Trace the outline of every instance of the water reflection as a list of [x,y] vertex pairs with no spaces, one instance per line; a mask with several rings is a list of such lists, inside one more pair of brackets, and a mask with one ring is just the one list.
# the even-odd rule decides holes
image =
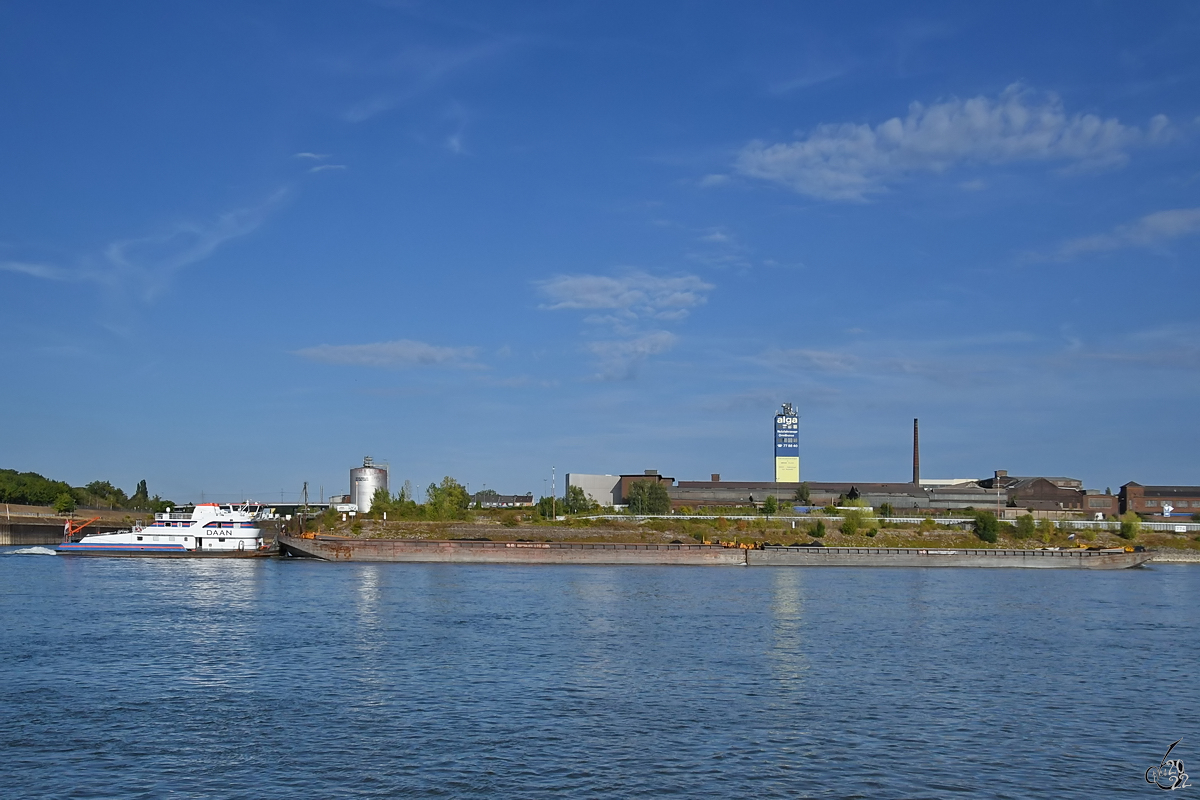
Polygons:
[[770,583],[773,644],[767,654],[773,679],[782,683],[782,688],[788,688],[796,684],[809,667],[803,652],[804,570],[784,568],[773,569]]

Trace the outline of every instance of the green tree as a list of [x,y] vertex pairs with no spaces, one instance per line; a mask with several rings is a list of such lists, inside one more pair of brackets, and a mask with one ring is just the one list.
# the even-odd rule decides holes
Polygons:
[[470,504],[470,498],[465,488],[453,478],[445,476],[440,484],[430,484],[427,488],[425,510],[426,516],[435,520],[458,519],[465,518]]
[[770,495],[765,499],[762,510],[764,514],[768,516],[775,514],[778,510],[778,502],[774,495]]
[[72,494],[68,492],[63,492],[55,499],[54,506],[55,512],[59,514],[72,514],[76,509],[76,501]]
[[823,520],[818,519],[811,533],[813,537],[818,539],[823,538],[826,534],[826,527]]
[[977,511],[974,516],[973,528],[976,536],[983,541],[990,543],[995,543],[998,538],[998,531],[999,523],[995,515],[989,511]]
[[109,481],[93,481],[82,488],[93,500],[88,504],[107,506],[111,508],[123,508],[128,506],[129,499],[124,491],[114,486]]
[[1136,538],[1141,529],[1141,520],[1136,513],[1131,510],[1121,515],[1120,520],[1118,534],[1122,539],[1131,540]]
[[1014,536],[1018,539],[1028,539],[1034,535],[1036,528],[1036,524],[1034,518],[1031,514],[1025,514],[1018,517],[1014,532]]
[[536,505],[536,512],[539,518],[548,519],[554,519],[557,514],[562,511],[559,503],[551,496],[540,497]]
[[631,483],[626,501],[630,512],[634,514],[664,514],[670,511],[670,498],[665,488],[658,480],[636,480]]
[[563,507],[566,513],[571,514],[576,514],[585,513],[593,510],[597,506],[591,500],[580,486],[572,485],[567,488],[566,494],[563,499]]
[[808,482],[802,482],[796,490],[795,493],[794,500],[800,504],[806,506],[810,505],[811,501],[810,488]]
[[130,498],[129,507],[138,510],[148,510],[150,505],[150,497],[148,491],[146,480],[143,479],[138,483],[134,493]]
[[378,487],[372,497],[371,508],[370,512],[373,517],[380,518],[384,513],[393,512],[393,500],[389,492],[386,488]]
[[52,505],[58,496],[64,492],[71,493],[71,487],[63,481],[53,481],[33,472],[18,473],[13,470],[5,469],[0,471],[0,502],[45,506]]
[[880,505],[879,513],[881,517],[887,518],[893,516],[894,512],[894,508],[891,503],[885,502]]

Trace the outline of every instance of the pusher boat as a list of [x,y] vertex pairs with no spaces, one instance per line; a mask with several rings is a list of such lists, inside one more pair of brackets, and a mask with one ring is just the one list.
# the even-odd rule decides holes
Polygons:
[[214,557],[239,558],[268,556],[274,554],[273,542],[266,542],[262,536],[261,521],[267,512],[262,505],[253,503],[229,504],[204,503],[195,506],[190,513],[171,512],[156,513],[152,524],[115,532],[85,535],[79,542],[66,541],[56,548],[60,555],[159,557]]

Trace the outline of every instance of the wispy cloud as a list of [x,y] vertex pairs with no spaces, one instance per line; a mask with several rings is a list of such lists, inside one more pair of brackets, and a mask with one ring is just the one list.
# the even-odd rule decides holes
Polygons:
[[152,299],[163,289],[171,277],[184,268],[204,260],[228,241],[248,235],[258,228],[287,195],[287,190],[279,190],[259,204],[225,212],[210,221],[181,223],[157,234],[113,242],[103,251],[107,266],[97,274],[102,282],[127,284],[139,286],[146,300]]
[[338,164],[322,164],[311,168],[307,171],[311,173],[316,173],[331,170],[343,170],[347,168],[346,165]]
[[660,330],[647,332],[625,339],[590,342],[587,347],[590,352],[597,357],[599,373],[596,377],[601,380],[629,380],[635,377],[640,366],[648,357],[662,353],[672,349],[678,340],[677,336],[667,331]]
[[1104,252],[1133,247],[1150,248],[1172,240],[1200,232],[1200,208],[1182,208],[1155,212],[1142,217],[1134,222],[1117,226],[1107,233],[1069,240],[1061,245],[1055,254],[1056,260],[1069,260],[1083,254]]
[[140,294],[146,302],[156,297],[179,271],[207,259],[220,247],[231,240],[248,235],[258,228],[287,195],[287,190],[279,190],[259,204],[227,211],[210,220],[178,223],[153,234],[113,241],[104,247],[101,253],[80,257],[77,265],[69,267],[14,261],[0,262],[0,270],[24,274],[46,280],[100,284],[112,290]]
[[505,53],[516,44],[515,40],[502,39],[467,47],[442,49],[419,46],[406,47],[398,54],[368,63],[360,59],[342,69],[358,73],[367,73],[385,77],[392,83],[401,86],[379,92],[350,105],[342,114],[343,120],[353,123],[361,123],[399,107],[439,86],[454,74],[478,63]]
[[60,268],[48,265],[13,261],[0,262],[0,270],[22,274],[41,279],[62,281],[71,279],[71,275]]
[[464,368],[478,368],[479,364],[474,361],[479,348],[441,346],[408,339],[391,341],[348,345],[332,345],[324,344],[295,351],[296,355],[315,361],[332,364],[376,367],[381,368],[403,368],[437,366]]
[[638,368],[647,358],[670,350],[679,340],[675,334],[657,327],[663,323],[682,320],[696,307],[705,303],[713,286],[694,275],[657,276],[641,271],[631,271],[618,275],[559,275],[538,283],[536,288],[550,301],[541,307],[547,310],[572,310],[605,311],[610,313],[588,315],[585,321],[608,332],[609,337],[591,340],[585,347],[596,359],[599,371],[596,377],[601,380],[627,380],[636,376]]
[[786,94],[799,90],[810,88],[839,78],[846,74],[846,70],[839,68],[833,69],[813,70],[801,75],[773,83],[769,88],[770,93],[779,95]]
[[1056,94],[1038,94],[1016,83],[994,98],[981,96],[966,100],[955,99],[927,106],[913,102],[905,118],[895,117],[879,124],[824,124],[797,141],[785,143],[750,142],[737,157],[733,171],[743,176],[778,183],[806,195],[827,200],[858,201],[886,190],[888,185],[916,173],[940,173],[958,165],[1046,161],[1062,162],[1075,169],[1109,167],[1123,164],[1134,146],[1164,142],[1174,133],[1166,116],[1155,116],[1145,129],[1089,114],[1068,115]]
[[330,156],[326,154],[320,154],[312,152],[300,152],[293,155],[294,158],[308,160],[319,160],[317,161],[328,159]]
[[629,317],[655,317],[677,319],[687,314],[687,309],[706,303],[706,296],[714,287],[693,274],[668,277],[650,275],[639,270],[617,276],[609,276],[589,274],[555,276],[538,284],[539,291],[551,301],[542,307],[549,310],[570,309],[610,309]]

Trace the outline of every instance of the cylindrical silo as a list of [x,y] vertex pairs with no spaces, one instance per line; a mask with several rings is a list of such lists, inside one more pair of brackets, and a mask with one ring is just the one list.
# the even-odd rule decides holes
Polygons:
[[363,467],[355,468],[350,471],[351,481],[351,502],[357,505],[358,511],[363,513],[368,512],[371,508],[375,492],[379,489],[388,490],[388,475],[386,467],[375,466],[371,457],[364,457]]

